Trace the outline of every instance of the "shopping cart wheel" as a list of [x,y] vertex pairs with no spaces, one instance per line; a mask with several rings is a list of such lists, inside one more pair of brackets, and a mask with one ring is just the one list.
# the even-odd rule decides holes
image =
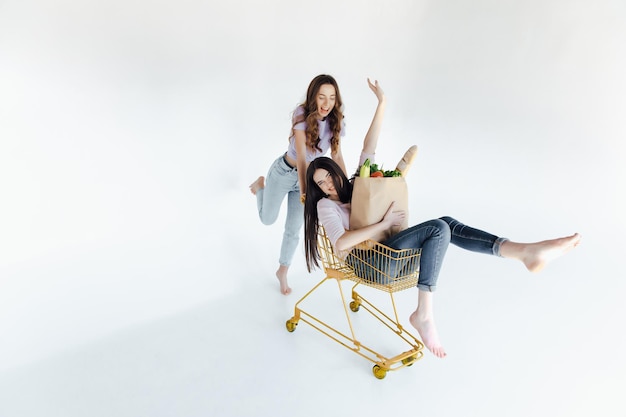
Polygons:
[[351,301],[349,305],[350,309],[354,312],[358,312],[361,304],[356,301]]
[[417,359],[417,355],[412,355],[412,356],[402,359],[402,363],[407,366],[412,366],[416,360]]
[[296,329],[297,323],[296,321],[293,321],[293,319],[289,319],[288,321],[287,319],[286,325],[287,331],[292,332]]
[[378,365],[374,365],[372,370],[374,375],[377,379],[384,379],[386,375],[387,372],[388,371]]

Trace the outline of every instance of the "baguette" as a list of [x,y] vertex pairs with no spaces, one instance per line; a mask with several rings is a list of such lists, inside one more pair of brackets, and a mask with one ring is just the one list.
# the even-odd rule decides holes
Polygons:
[[398,163],[396,169],[400,172],[402,176],[405,176],[413,161],[417,154],[418,147],[415,144],[406,151],[402,158]]

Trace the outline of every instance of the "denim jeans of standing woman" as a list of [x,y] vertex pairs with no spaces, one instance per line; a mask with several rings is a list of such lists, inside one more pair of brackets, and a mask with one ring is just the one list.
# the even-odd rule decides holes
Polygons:
[[287,195],[287,211],[279,259],[279,264],[283,266],[290,266],[299,242],[299,236],[304,220],[304,209],[300,199],[300,193],[297,170],[289,165],[282,154],[272,163],[265,180],[265,187],[260,189],[256,193],[258,211],[261,222],[266,225],[271,225],[277,220],[282,203]]

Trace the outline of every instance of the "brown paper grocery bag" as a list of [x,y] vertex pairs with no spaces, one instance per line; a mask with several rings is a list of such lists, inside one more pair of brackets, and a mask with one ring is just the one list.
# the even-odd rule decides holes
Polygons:
[[417,153],[417,146],[413,145],[406,152],[396,167],[403,175],[399,177],[354,177],[353,192],[351,203],[350,229],[355,230],[381,221],[392,202],[396,203],[395,210],[403,210],[407,214],[402,225],[393,227],[373,237],[373,241],[382,242],[402,230],[408,228],[408,189],[405,177]]
[[404,223],[400,226],[393,227],[371,239],[380,242],[381,242],[402,230],[408,228],[408,191],[406,182],[404,177],[385,177],[367,178],[355,177],[351,204],[350,229],[355,230],[381,221],[392,202],[396,203],[395,210],[403,210],[407,212]]

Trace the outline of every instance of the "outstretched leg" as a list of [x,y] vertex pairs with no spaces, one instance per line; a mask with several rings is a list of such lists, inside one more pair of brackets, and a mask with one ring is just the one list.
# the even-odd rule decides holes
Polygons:
[[446,216],[440,219],[447,223],[450,228],[452,244],[467,250],[474,252],[494,255],[519,260],[532,272],[538,272],[544,268],[547,263],[556,258],[563,255],[575,247],[580,243],[581,237],[578,233],[565,237],[531,243],[521,243],[512,241],[466,225],[450,217]]
[[438,333],[434,321],[432,303],[432,297],[433,295],[431,291],[418,290],[418,305],[416,311],[412,313],[409,320],[412,326],[416,328],[425,346],[436,356],[440,358],[446,357],[446,353],[440,342]]
[[501,257],[520,260],[530,272],[538,272],[542,270],[547,263],[565,254],[577,246],[580,242],[582,237],[577,233],[570,236],[532,243],[522,243],[506,241],[501,244],[500,253]]

